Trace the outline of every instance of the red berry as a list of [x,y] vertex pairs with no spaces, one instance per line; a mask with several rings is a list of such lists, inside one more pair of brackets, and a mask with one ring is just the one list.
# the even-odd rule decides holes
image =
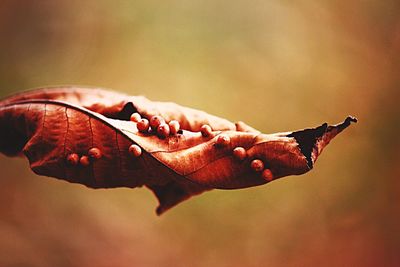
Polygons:
[[79,161],[81,165],[85,167],[90,165],[90,162],[89,157],[84,155],[84,156],[81,157]]
[[254,159],[251,163],[251,167],[254,171],[259,172],[263,171],[264,167],[264,163],[260,160],[258,159]]
[[246,150],[242,147],[236,147],[233,151],[233,155],[239,160],[244,160],[246,157]]
[[74,153],[70,154],[69,154],[66,159],[69,165],[73,166],[77,165],[79,161],[79,157],[78,154]]
[[100,149],[96,148],[92,148],[88,151],[88,156],[89,154],[90,158],[95,159],[100,159],[102,157],[102,153],[101,153]]
[[273,175],[270,169],[264,169],[262,173],[262,177],[266,180],[268,181],[272,181],[273,179]]

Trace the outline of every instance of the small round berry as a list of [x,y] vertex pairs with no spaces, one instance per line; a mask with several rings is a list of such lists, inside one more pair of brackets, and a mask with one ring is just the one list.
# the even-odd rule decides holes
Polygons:
[[173,120],[168,123],[170,130],[170,134],[173,135],[177,134],[177,133],[180,129],[180,125],[178,121],[174,120]]
[[101,153],[100,149],[96,148],[91,148],[88,152],[89,157],[93,159],[100,159],[102,157],[102,153]]
[[273,179],[273,175],[270,169],[264,169],[262,173],[262,177],[266,180],[268,181],[272,181]]
[[170,128],[168,124],[164,123],[160,124],[157,128],[157,134],[162,138],[167,138],[165,137],[169,136],[170,132]]
[[147,133],[149,129],[149,121],[146,119],[142,119],[137,123],[137,127],[140,132]]
[[77,165],[79,161],[79,157],[78,154],[74,153],[70,154],[69,154],[66,159],[69,165],[73,166]]
[[234,158],[235,156],[237,159],[242,161],[243,160],[246,158],[246,150],[242,147],[236,147],[233,151]]
[[157,130],[158,126],[163,123],[165,123],[164,119],[160,116],[155,115],[150,118],[150,125],[153,130]]
[[260,160],[258,159],[254,159],[251,163],[251,167],[254,171],[259,172],[263,171],[264,167],[264,163]]
[[79,161],[81,165],[85,167],[90,165],[90,162],[89,157],[84,155],[83,157],[82,155]]
[[201,133],[203,137],[207,137],[211,135],[212,133],[212,128],[208,125],[202,125],[200,129]]
[[139,122],[141,119],[141,115],[138,113],[136,112],[132,114],[130,118],[130,121],[138,123],[136,122]]
[[135,157],[138,157],[142,154],[142,150],[138,145],[134,144],[130,146],[129,149],[129,153]]
[[219,135],[216,141],[216,144],[219,146],[225,146],[229,145],[230,141],[230,137],[225,135],[221,135],[223,134]]

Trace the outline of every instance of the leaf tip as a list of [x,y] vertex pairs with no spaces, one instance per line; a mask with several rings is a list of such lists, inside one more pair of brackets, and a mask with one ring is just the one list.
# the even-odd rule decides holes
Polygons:
[[315,162],[317,158],[320,154],[325,146],[339,133],[345,129],[353,123],[357,123],[358,119],[352,116],[347,116],[347,118],[341,123],[334,125],[329,125],[325,123],[318,127],[309,129],[306,129],[294,132],[289,135],[290,137],[294,137],[299,145],[300,149],[306,158],[308,167],[312,169]]
[[345,121],[349,124],[351,124],[351,122],[357,123],[358,121],[358,119],[356,117],[349,115],[346,119]]

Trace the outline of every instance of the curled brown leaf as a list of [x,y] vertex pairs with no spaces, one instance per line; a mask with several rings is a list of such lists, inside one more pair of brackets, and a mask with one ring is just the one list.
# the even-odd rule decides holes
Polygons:
[[[223,189],[234,189],[260,185],[285,176],[302,174],[313,168],[315,162],[325,146],[339,133],[357,119],[348,116],[341,124],[329,126],[326,123],[318,127],[291,132],[272,134],[263,134],[242,122],[235,123],[200,111],[178,105],[174,103],[153,102],[141,96],[130,96],[102,89],[71,87],[60,87],[56,88],[42,88],[14,95],[0,101],[0,152],[13,157],[23,153],[28,159],[35,174],[53,177],[85,185],[92,188],[133,187],[146,186],[154,192],[160,203],[157,211],[158,215],[191,196],[216,188]],[[146,125],[140,125],[142,120],[147,121]]]

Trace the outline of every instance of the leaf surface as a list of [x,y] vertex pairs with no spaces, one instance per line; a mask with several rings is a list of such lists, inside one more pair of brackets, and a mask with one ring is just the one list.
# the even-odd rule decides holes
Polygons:
[[[145,186],[154,192],[160,203],[157,211],[158,215],[191,196],[216,188],[221,189],[235,189],[260,185],[285,176],[302,174],[312,169],[316,160],[329,141],[356,119],[349,117],[341,124],[330,126],[324,124],[318,127],[291,132],[272,134],[263,134],[242,122],[234,123],[200,111],[180,106],[174,103],[153,102],[143,97],[131,96],[101,89],[69,87],[43,88],[14,95],[0,101],[0,152],[10,156],[24,154],[28,159],[35,174],[59,178],[70,182],[83,184],[91,188],[136,187]],[[155,133],[155,129],[148,131],[139,131],[138,123],[128,120],[135,111],[145,118],[151,119],[155,115],[162,116],[166,122],[177,120],[181,126],[181,130],[162,139]],[[206,135],[199,131],[204,124],[210,125],[213,131]],[[132,145],[138,147],[142,153],[138,156],[132,155]],[[98,151],[99,156],[93,156],[90,151]]]

